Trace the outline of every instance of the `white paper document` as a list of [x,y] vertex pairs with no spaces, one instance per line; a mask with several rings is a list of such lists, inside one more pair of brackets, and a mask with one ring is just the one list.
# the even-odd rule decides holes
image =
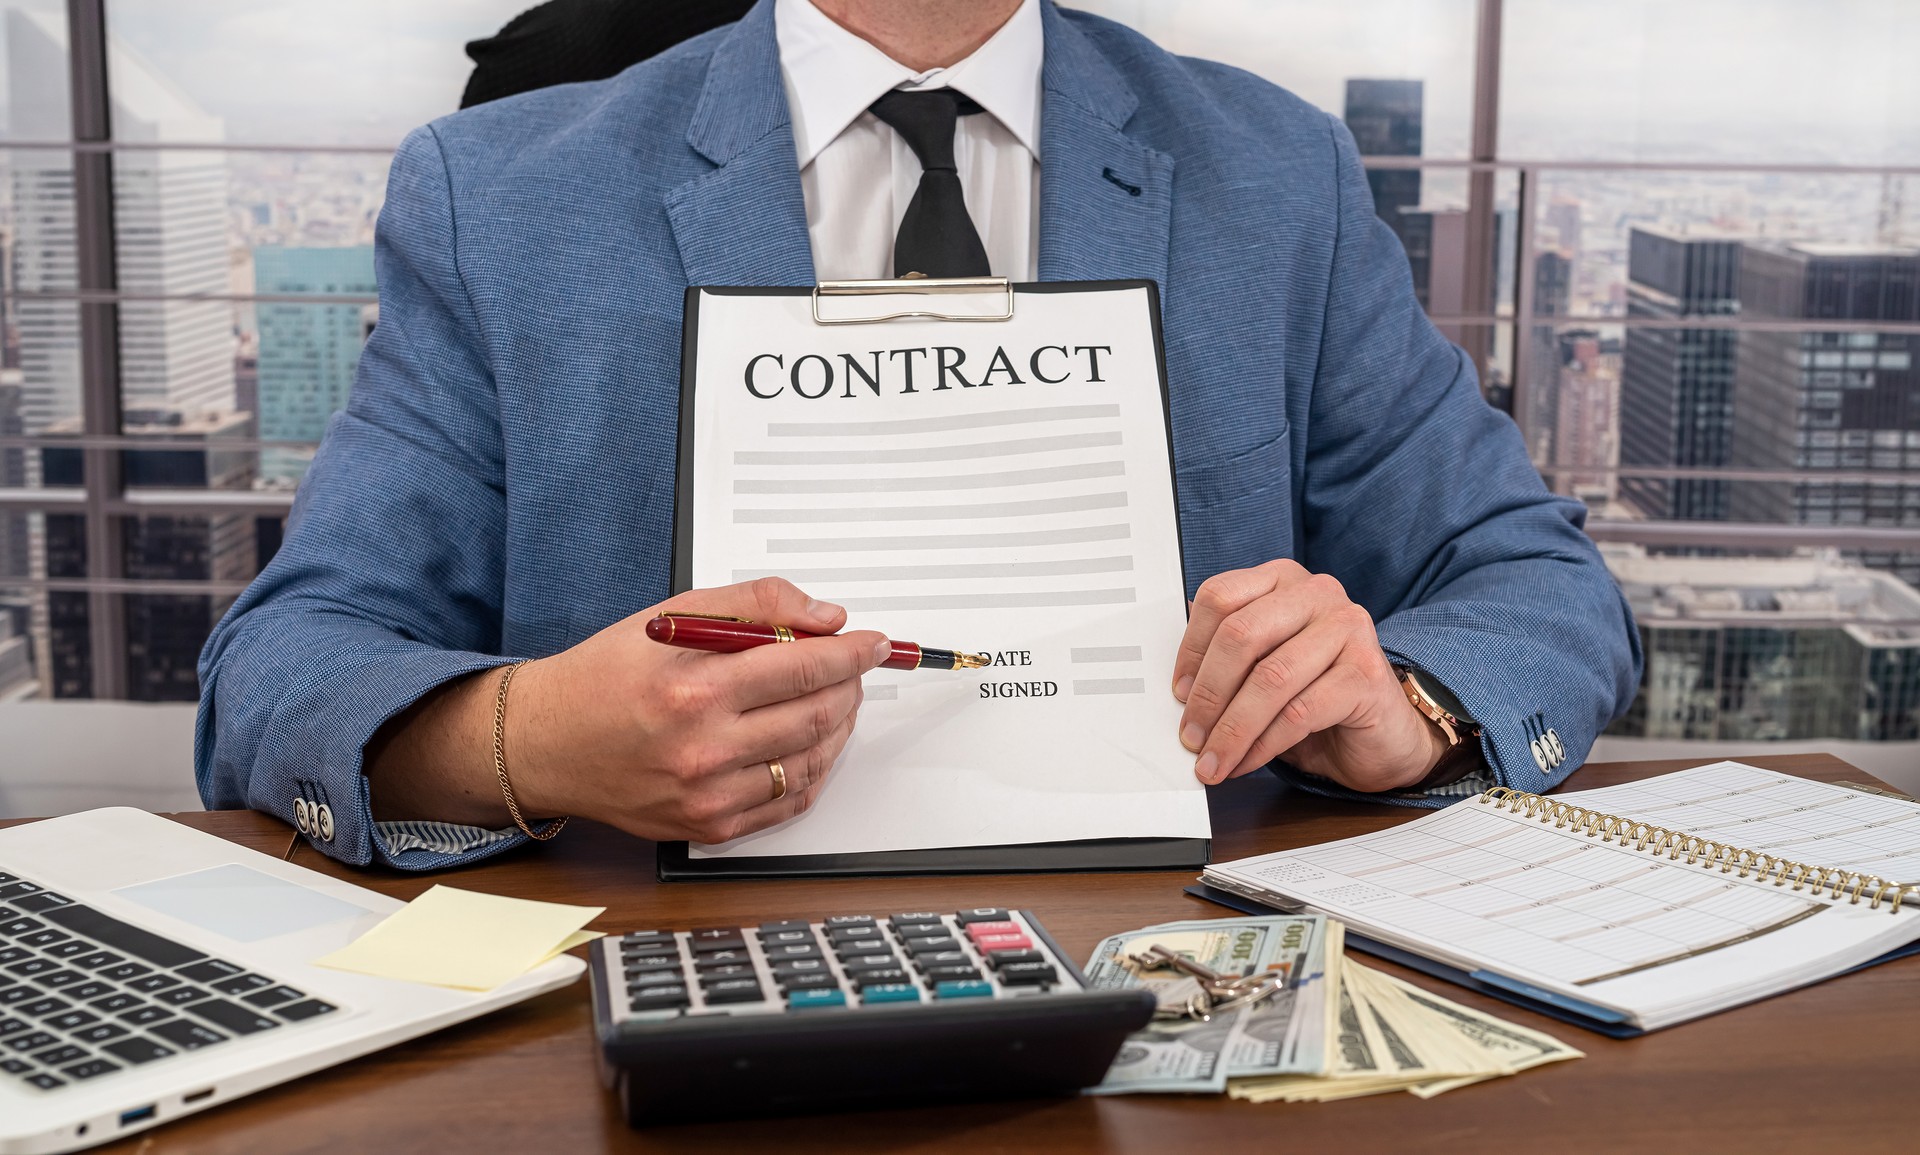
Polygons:
[[[1169,689],[1185,608],[1165,405],[1147,286],[1018,294],[1015,318],[997,322],[902,320],[842,327],[815,323],[809,296],[700,292],[690,409],[693,453],[682,465],[683,529],[691,528],[691,585],[700,589],[776,574],[849,611],[849,628],[877,629],[898,640],[993,655],[994,665],[978,671],[872,671],[853,738],[810,813],[720,847],[691,847],[693,857],[832,854],[1135,837],[1208,838],[1207,799],[1176,736],[1181,709]],[[861,302],[873,312],[891,311],[885,299]]]

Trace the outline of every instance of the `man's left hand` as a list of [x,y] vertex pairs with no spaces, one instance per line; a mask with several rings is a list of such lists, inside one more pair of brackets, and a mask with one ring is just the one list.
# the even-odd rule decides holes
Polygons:
[[1210,785],[1251,772],[1278,756],[1300,769],[1368,793],[1407,786],[1424,778],[1447,748],[1443,734],[1408,702],[1377,639],[1371,614],[1351,601],[1338,581],[1285,559],[1216,575],[1200,586],[1175,664],[1173,694],[1186,705],[1180,724],[1182,743],[1198,754],[1195,775]]

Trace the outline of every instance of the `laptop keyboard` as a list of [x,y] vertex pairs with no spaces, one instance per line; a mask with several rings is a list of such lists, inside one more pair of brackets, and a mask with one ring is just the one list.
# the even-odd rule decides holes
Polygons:
[[263,1032],[302,1025],[336,1012],[339,1008],[271,978],[107,915],[14,874],[0,871],[0,1077],[11,1076],[46,1092]]

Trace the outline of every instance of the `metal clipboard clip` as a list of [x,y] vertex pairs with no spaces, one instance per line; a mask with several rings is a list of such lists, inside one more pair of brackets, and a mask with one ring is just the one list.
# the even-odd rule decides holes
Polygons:
[[[811,299],[813,321],[820,325],[868,324],[901,319],[927,319],[962,322],[999,322],[1012,320],[1014,313],[1014,292],[1011,280],[1003,277],[931,278],[916,276],[901,279],[822,281],[815,286]],[[933,309],[910,309],[869,316],[824,316],[821,307],[822,298],[915,295],[931,297],[963,295],[993,293],[1004,298],[1000,311],[982,313],[945,311]]]

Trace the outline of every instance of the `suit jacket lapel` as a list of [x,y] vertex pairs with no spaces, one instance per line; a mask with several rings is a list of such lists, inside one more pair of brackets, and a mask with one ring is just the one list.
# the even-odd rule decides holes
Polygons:
[[1164,287],[1167,273],[1173,163],[1171,156],[1133,140],[1122,131],[1139,102],[1118,71],[1079,29],[1048,2],[1043,8],[1045,45],[1041,139],[1040,279],[1044,281],[1148,278]]
[[716,47],[687,133],[690,146],[719,167],[673,190],[666,198],[666,208],[689,285],[809,285],[815,280],[804,203],[779,61],[772,0],[761,0]]

